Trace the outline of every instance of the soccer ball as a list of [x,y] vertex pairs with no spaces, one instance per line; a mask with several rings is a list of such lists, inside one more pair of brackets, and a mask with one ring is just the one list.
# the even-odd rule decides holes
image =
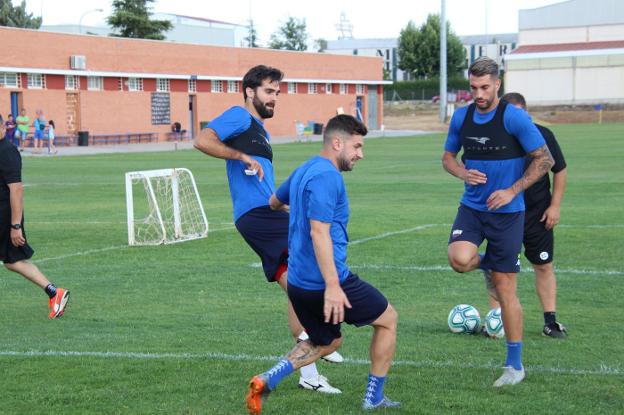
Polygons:
[[471,305],[461,304],[454,307],[450,312],[448,318],[448,326],[452,333],[475,333],[479,331],[481,320],[480,315],[477,309]]
[[501,307],[495,309],[491,309],[487,314],[485,321],[485,327],[487,332],[490,337],[495,338],[501,338],[505,336],[505,330],[504,332],[503,322],[501,314]]

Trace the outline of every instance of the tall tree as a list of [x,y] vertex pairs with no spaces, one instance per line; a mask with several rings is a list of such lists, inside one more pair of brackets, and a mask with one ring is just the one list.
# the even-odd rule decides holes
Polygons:
[[112,33],[111,36],[115,36],[131,38],[137,38],[159,40],[163,40],[165,37],[164,33],[172,28],[172,23],[167,20],[150,20],[151,13],[148,4],[154,2],[154,0],[112,0],[113,12],[107,19],[109,25],[118,31],[118,33]]
[[0,26],[14,27],[36,29],[40,28],[42,21],[42,17],[33,17],[33,13],[27,13],[25,0],[23,0],[19,6],[14,7],[11,0],[0,0]]
[[[409,22],[406,28],[402,30],[399,39],[399,68],[410,72],[417,78],[425,78],[438,77],[440,73],[440,19],[438,14],[430,14],[426,22],[417,30],[413,22]],[[459,75],[465,67],[465,53],[464,48],[460,40],[451,29],[447,23],[447,72],[450,76]]]
[[272,34],[269,46],[274,49],[292,50],[299,51],[303,51],[307,50],[307,43],[308,35],[306,32],[306,23],[304,18],[300,20],[296,18],[290,17],[282,26],[278,28],[278,31]]
[[314,41],[315,47],[317,47],[318,52],[322,53],[323,52],[326,50],[327,50],[328,45],[328,41],[326,39],[322,38],[319,38]]
[[256,28],[252,19],[249,20],[248,31],[248,36],[243,39],[247,42],[247,46],[251,48],[256,48],[258,47],[257,38],[257,32]]

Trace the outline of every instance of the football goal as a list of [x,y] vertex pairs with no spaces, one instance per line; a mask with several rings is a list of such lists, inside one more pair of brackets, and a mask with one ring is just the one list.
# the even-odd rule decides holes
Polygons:
[[131,172],[125,173],[127,212],[128,238],[129,245],[155,245],[176,243],[206,237],[208,233],[208,222],[203,209],[194,178],[190,170],[183,168]]

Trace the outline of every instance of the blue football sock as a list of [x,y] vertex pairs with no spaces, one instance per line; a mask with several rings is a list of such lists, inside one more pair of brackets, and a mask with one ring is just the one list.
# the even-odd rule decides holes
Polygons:
[[482,270],[486,270],[485,269],[482,265],[485,255],[485,253],[478,253],[480,260],[479,264],[477,268]]
[[383,390],[386,377],[381,377],[375,376],[369,373],[368,380],[368,384],[366,390],[365,399],[374,405],[378,404],[383,398]]
[[511,366],[517,370],[522,370],[522,342],[507,342],[507,356],[505,366]]
[[268,371],[263,374],[268,380],[268,385],[270,390],[274,390],[281,381],[282,379],[291,374],[294,370],[291,362],[287,359],[282,359],[272,368]]

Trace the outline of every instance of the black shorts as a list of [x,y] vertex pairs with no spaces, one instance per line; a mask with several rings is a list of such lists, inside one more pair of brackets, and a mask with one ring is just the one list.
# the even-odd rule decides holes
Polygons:
[[247,243],[256,253],[260,257],[265,275],[269,282],[275,281],[276,273],[281,264],[287,265],[288,257],[288,240],[289,218],[288,213],[281,211],[274,211],[268,206],[262,206],[251,210],[247,212],[238,219],[235,224],[237,229]]
[[[29,259],[33,256],[34,251],[27,243],[19,247],[14,246],[11,241],[10,235],[11,227],[11,217],[10,206],[0,203],[0,261],[10,264]],[[24,238],[26,239],[26,234],[24,228],[24,221],[22,216],[21,226]]]
[[524,255],[533,265],[542,265],[552,262],[554,257],[554,231],[545,229],[545,222],[539,222],[548,205],[544,206],[540,206],[527,210],[524,228],[524,235],[523,242],[525,250]]
[[[340,324],[324,323],[324,290],[307,290],[288,284],[288,295],[299,320],[309,336],[311,342],[315,345],[328,345],[334,340],[341,337]],[[345,323],[358,327],[371,324],[383,314],[388,306],[388,301],[382,293],[373,286],[361,279],[355,274],[350,274],[341,285],[352,307],[350,309],[345,307]]]
[[449,244],[459,241],[469,241],[479,247],[485,238],[488,242],[482,264],[484,268],[503,273],[518,273],[520,269],[520,254],[522,246],[523,229],[525,216],[524,212],[504,213],[483,212],[473,209],[462,204],[459,208],[449,239]]

